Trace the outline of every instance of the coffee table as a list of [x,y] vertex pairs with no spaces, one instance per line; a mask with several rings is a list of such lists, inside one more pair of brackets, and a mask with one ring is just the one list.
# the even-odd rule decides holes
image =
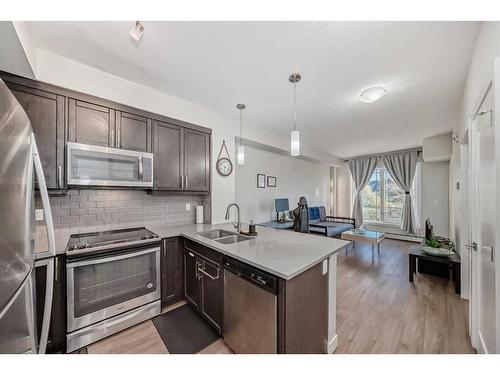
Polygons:
[[374,246],[377,245],[377,250],[380,255],[380,244],[385,238],[385,234],[380,232],[364,230],[350,230],[342,233],[341,238],[345,240],[350,240],[354,242],[357,241],[368,243],[372,245],[372,256],[374,252]]

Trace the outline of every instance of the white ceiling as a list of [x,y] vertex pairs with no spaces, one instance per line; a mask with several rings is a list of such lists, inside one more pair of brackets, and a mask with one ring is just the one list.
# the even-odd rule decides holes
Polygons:
[[[264,126],[288,138],[292,119],[292,89],[287,77],[294,72],[301,72],[302,80],[297,87],[298,125],[304,145],[319,152],[340,157],[419,146],[424,138],[451,130],[456,120],[462,91],[479,26],[477,22],[144,22],[145,32],[142,40],[136,44],[127,34],[133,22],[30,22],[28,26],[35,46],[212,109],[238,119],[235,103],[246,103],[245,120],[253,135]],[[388,95],[376,104],[364,104],[357,99],[361,90],[374,84],[387,87]]]

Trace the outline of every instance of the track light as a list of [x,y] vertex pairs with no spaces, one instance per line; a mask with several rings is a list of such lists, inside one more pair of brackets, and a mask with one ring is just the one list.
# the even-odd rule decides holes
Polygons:
[[139,41],[142,37],[144,31],[144,27],[140,21],[136,21],[135,25],[132,28],[129,33],[131,36],[135,41]]

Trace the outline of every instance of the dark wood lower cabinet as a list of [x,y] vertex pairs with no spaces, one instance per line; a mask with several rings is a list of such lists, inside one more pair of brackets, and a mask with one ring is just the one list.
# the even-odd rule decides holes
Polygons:
[[326,344],[328,340],[328,273],[323,274],[321,263],[288,280],[280,280],[279,284],[278,307],[278,352],[290,354],[318,354],[327,352]]
[[[53,293],[52,312],[46,353],[66,353],[66,273],[65,256],[61,255],[55,258],[54,263],[54,286]],[[37,266],[35,269],[36,291],[36,304],[37,332],[40,333],[41,329],[45,301],[46,279],[47,266]]]
[[162,240],[161,259],[161,298],[162,306],[167,306],[183,299],[184,295],[184,263],[181,238],[176,237]]
[[185,240],[184,246],[185,262],[185,298],[215,330],[220,334],[222,333],[223,319],[223,303],[224,287],[222,267],[222,255],[214,250],[205,247],[189,240]]
[[184,294],[187,301],[195,310],[199,311],[199,309],[201,298],[201,286],[198,279],[198,274],[197,270],[198,264],[197,258],[193,252],[184,249],[184,275],[185,279]]
[[223,293],[224,289],[223,278],[223,274],[220,265],[213,264],[206,261],[201,261],[198,266],[200,275],[199,277],[201,285],[201,315],[220,333],[222,333],[223,317]]

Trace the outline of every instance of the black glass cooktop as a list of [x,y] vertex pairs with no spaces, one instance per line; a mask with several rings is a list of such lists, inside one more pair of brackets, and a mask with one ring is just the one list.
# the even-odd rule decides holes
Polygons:
[[138,228],[132,228],[98,232],[71,235],[67,246],[66,251],[69,251],[85,249],[89,249],[118,244],[122,245],[128,242],[135,242],[143,240],[149,240],[158,238],[159,236],[144,227],[140,227]]

